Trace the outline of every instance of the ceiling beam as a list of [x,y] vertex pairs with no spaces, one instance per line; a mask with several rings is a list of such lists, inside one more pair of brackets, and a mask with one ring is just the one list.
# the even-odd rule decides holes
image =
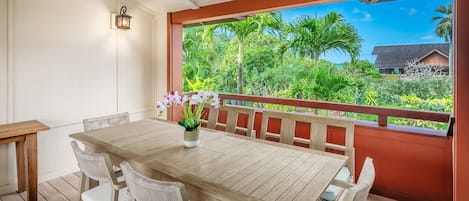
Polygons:
[[334,2],[340,2],[345,0],[233,0],[233,1],[217,4],[201,7],[199,9],[191,10],[187,10],[175,12],[171,14],[171,23],[182,24],[191,24],[204,22],[209,21],[219,20],[225,18],[232,18],[240,16],[244,16],[253,14],[261,12],[273,11],[290,8],[306,6],[329,3]]

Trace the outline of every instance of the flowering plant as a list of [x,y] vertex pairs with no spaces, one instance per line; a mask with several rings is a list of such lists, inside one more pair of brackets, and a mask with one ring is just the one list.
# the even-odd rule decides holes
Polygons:
[[178,124],[184,127],[187,131],[191,131],[195,130],[200,126],[203,113],[203,109],[206,103],[217,108],[220,106],[220,100],[218,94],[214,92],[200,91],[196,94],[192,94],[191,96],[184,95],[182,98],[177,91],[166,95],[163,100],[157,103],[156,107],[161,113],[165,110],[175,105],[182,105],[184,113],[184,119],[178,122]]

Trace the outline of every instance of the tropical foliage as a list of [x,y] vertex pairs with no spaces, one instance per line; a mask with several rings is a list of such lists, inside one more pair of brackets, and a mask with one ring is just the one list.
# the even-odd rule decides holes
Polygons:
[[[396,76],[381,76],[371,61],[357,59],[360,55],[361,39],[354,27],[345,20],[343,16],[333,11],[327,15],[314,17],[308,16],[300,17],[288,23],[283,22],[279,13],[264,13],[249,17],[246,20],[209,26],[188,28],[184,30],[183,54],[184,64],[184,91],[206,90],[231,93],[241,93],[253,95],[292,98],[327,101],[356,104],[448,112],[452,111],[451,79],[443,76],[408,79],[401,79]],[[428,123],[394,118],[390,118],[390,123],[445,129],[445,124]],[[350,61],[339,65],[321,58],[330,51],[340,52],[351,57]],[[261,104],[260,107],[290,110],[296,109],[291,107]],[[376,121],[376,117],[355,114],[350,117]]]

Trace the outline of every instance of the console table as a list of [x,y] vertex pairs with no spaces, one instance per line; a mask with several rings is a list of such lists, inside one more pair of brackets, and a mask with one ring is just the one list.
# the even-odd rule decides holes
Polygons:
[[19,193],[27,191],[27,201],[37,201],[37,187],[38,183],[37,168],[37,132],[42,131],[49,130],[49,127],[36,120],[27,121],[9,124],[0,125],[0,144],[4,144],[14,142],[16,143],[17,176],[18,182],[18,191]]

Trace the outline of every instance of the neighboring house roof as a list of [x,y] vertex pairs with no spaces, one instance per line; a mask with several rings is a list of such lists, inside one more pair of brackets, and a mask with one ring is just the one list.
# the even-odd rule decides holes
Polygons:
[[423,44],[401,45],[375,46],[373,50],[372,54],[377,56],[375,63],[376,66],[380,68],[384,68],[388,67],[392,68],[399,67],[401,68],[405,67],[407,62],[415,59],[420,60],[435,52],[444,56],[448,58],[449,52],[449,43],[441,43],[437,44]]

